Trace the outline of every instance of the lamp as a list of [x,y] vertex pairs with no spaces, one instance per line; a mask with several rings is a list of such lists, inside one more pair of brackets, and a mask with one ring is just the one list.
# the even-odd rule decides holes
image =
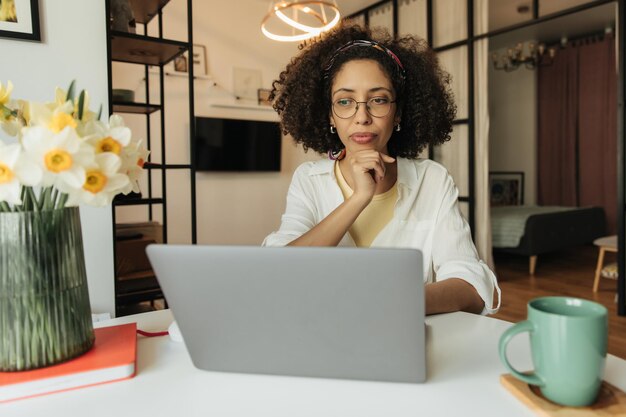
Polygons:
[[552,47],[546,48],[545,44],[541,43],[537,45],[532,42],[528,42],[528,52],[527,54],[523,43],[519,43],[513,48],[508,48],[506,53],[501,56],[497,53],[492,54],[493,67],[497,70],[502,70],[509,72],[517,69],[522,65],[529,69],[534,69],[540,66],[544,66],[551,65],[556,54],[556,48]]
[[268,12],[261,22],[261,30],[264,35],[273,40],[286,42],[293,41],[303,41],[318,36],[323,32],[328,31],[338,23],[340,19],[340,13],[335,0],[329,1],[298,0],[288,1],[281,0],[277,1],[272,1]]

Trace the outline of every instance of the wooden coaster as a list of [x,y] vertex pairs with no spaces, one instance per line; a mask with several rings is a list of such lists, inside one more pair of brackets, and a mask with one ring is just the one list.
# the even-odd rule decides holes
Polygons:
[[626,416],[626,394],[618,388],[603,380],[598,397],[595,403],[590,406],[584,407],[572,407],[562,406],[554,403],[544,397],[536,386],[532,386],[516,378],[509,374],[504,374],[500,376],[500,381],[503,386],[540,416],[551,417],[568,417]]

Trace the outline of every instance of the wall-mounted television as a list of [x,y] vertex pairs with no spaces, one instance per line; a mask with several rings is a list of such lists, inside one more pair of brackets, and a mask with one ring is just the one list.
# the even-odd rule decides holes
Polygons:
[[196,117],[195,148],[195,157],[196,171],[229,171],[233,172],[250,171],[280,171],[281,155],[281,131],[278,123],[274,122],[205,117]]

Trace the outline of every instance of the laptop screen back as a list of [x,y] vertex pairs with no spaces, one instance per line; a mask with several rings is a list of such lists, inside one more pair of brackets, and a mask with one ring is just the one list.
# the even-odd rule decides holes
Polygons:
[[194,365],[204,370],[300,376],[406,382],[421,382],[425,380],[424,290],[420,252],[412,249],[379,249],[292,247],[282,248],[152,245],[146,249],[155,272],[181,331]]

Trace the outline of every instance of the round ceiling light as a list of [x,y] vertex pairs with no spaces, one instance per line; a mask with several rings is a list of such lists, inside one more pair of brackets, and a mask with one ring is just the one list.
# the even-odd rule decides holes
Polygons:
[[287,42],[294,41],[303,41],[319,35],[335,26],[340,21],[340,13],[335,1],[331,2],[327,1],[297,1],[283,1],[271,1],[269,13],[263,18],[261,25],[261,31],[267,37],[274,40]]

